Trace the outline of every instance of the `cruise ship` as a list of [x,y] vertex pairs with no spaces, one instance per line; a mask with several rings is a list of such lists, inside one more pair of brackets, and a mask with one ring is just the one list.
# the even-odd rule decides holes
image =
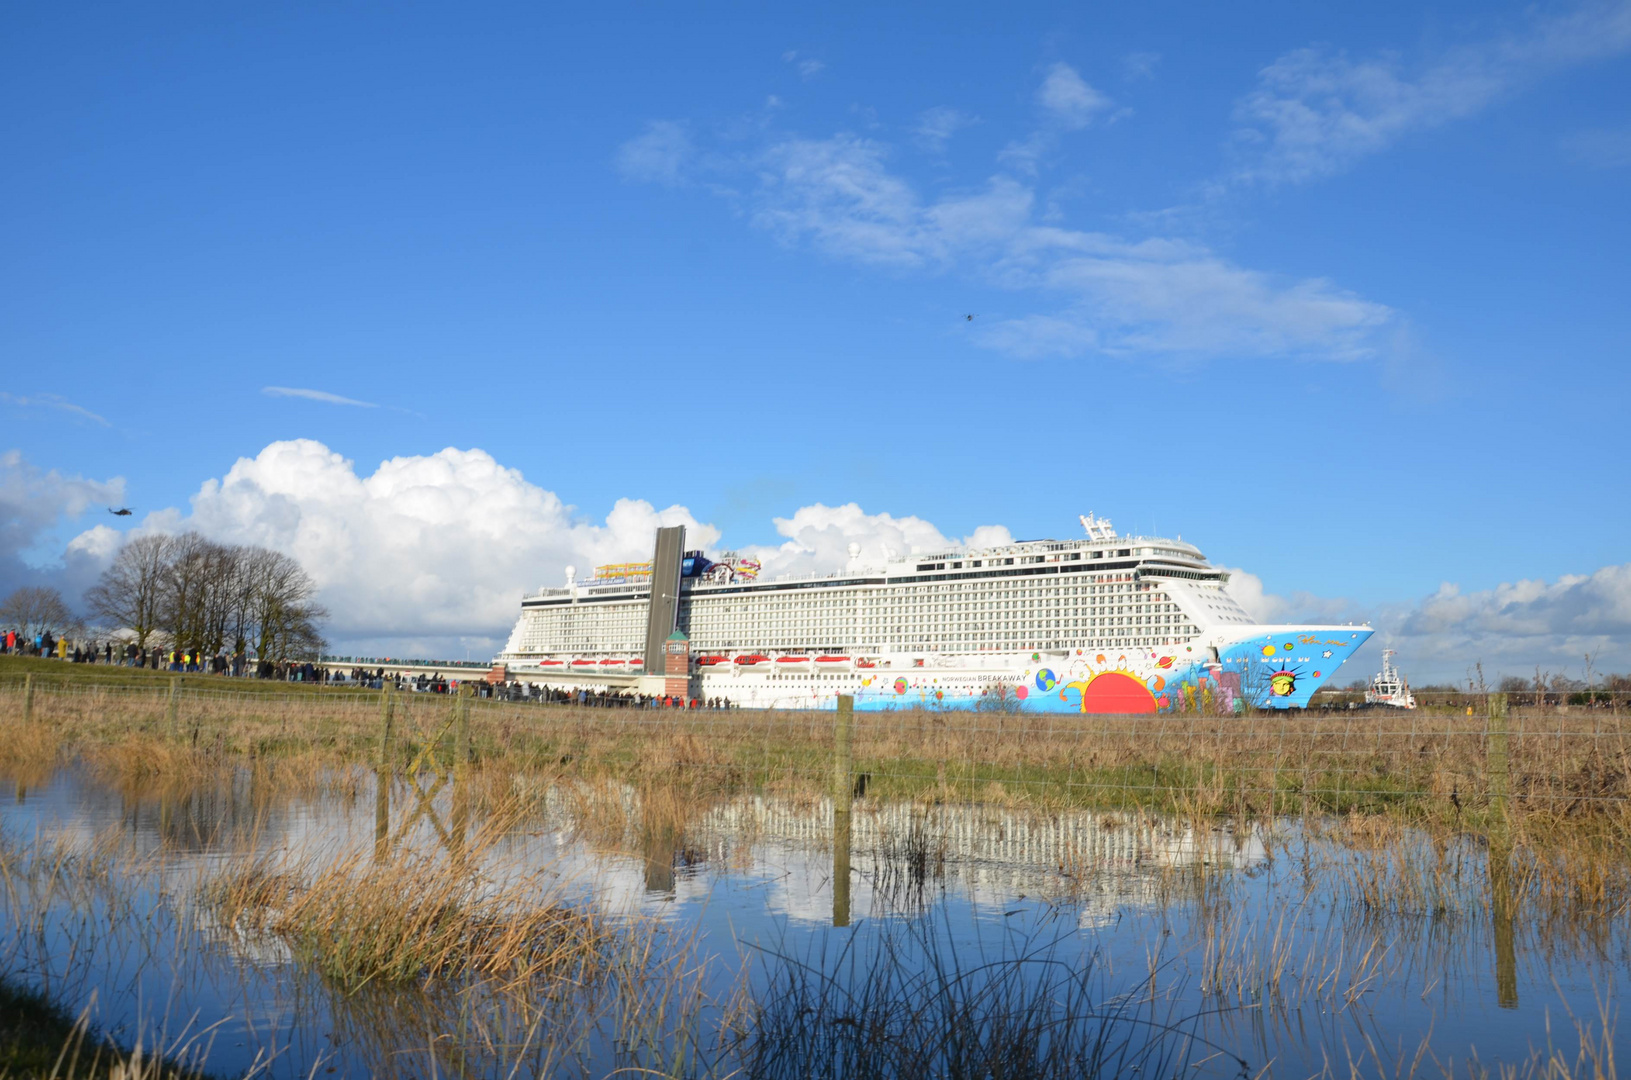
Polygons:
[[507,678],[559,688],[638,693],[773,709],[832,709],[839,694],[853,695],[855,709],[931,708],[1093,713],[1230,712],[1246,707],[1301,708],[1373,632],[1365,625],[1258,625],[1224,588],[1229,576],[1182,539],[1118,535],[1107,518],[1082,516],[1083,537],[885,558],[881,566],[862,567],[854,544],[848,570],[825,575],[770,577],[758,562],[726,551],[714,557],[684,547],[684,527],[659,528],[652,562],[605,565],[581,582],[568,567],[566,584],[522,597],[520,617],[497,662]]

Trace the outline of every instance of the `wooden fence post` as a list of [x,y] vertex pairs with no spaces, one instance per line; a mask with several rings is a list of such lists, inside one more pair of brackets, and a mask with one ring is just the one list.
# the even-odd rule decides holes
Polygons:
[[853,696],[839,694],[837,701],[832,799],[833,875],[833,926],[838,927],[848,926],[850,919],[850,877],[851,816],[854,787],[852,748],[852,726]]
[[34,678],[32,673],[26,673],[25,678],[23,712],[23,720],[25,725],[32,723],[34,698]]
[[381,729],[378,761],[376,771],[375,840],[375,861],[384,861],[389,855],[389,815],[390,791],[394,777],[393,746],[393,701],[390,681],[382,679],[381,698]]
[[1489,826],[1488,860],[1492,892],[1491,913],[1493,928],[1498,1007],[1510,1009],[1518,1006],[1514,934],[1514,905],[1510,865],[1512,845],[1509,812],[1510,782],[1510,760],[1508,722],[1508,697],[1503,692],[1489,695],[1487,764],[1491,819]]
[[1486,761],[1488,789],[1492,813],[1498,818],[1498,827],[1504,831],[1507,825],[1510,770],[1508,739],[1508,697],[1503,692],[1489,695]]
[[179,710],[178,705],[180,678],[172,676],[169,682],[169,693],[167,707],[167,725],[169,738],[173,741],[179,739]]
[[455,735],[454,766],[455,770],[463,770],[470,762],[470,690],[461,683],[455,701],[456,716],[455,721]]

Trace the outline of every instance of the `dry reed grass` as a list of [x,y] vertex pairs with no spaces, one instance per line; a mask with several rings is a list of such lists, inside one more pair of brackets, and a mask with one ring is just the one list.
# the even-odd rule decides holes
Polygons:
[[[872,794],[884,798],[1153,808],[1187,814],[1257,816],[1290,813],[1400,812],[1482,828],[1497,816],[1591,820],[1631,843],[1631,717],[1598,710],[1512,715],[1502,736],[1482,717],[1404,713],[1258,714],[1238,717],[1086,715],[915,710],[854,715],[854,766],[869,774]],[[633,782],[721,792],[749,787],[783,794],[826,782],[831,766],[833,715],[821,712],[687,712],[566,707],[479,701],[470,703],[471,746],[480,761],[547,776],[614,777]],[[34,714],[55,729],[67,750],[126,744],[147,754],[153,747],[133,737],[184,743],[204,753],[261,759],[304,756],[312,768],[376,762],[380,744],[380,695],[357,692],[278,694],[188,689],[179,700],[177,731],[168,729],[167,694],[93,687],[37,691]],[[439,695],[394,694],[396,756],[403,765],[436,736],[446,739],[454,702]],[[0,689],[0,720],[20,712],[20,690]]]
[[617,931],[600,919],[547,899],[546,887],[535,876],[500,886],[483,883],[464,870],[437,860],[415,857],[380,865],[360,854],[342,857],[311,873],[279,862],[256,861],[227,872],[204,894],[224,923],[252,933],[268,932],[284,940],[296,956],[350,993],[375,983],[431,985],[473,978],[491,980],[505,988],[535,988],[546,982],[587,982],[601,966]]

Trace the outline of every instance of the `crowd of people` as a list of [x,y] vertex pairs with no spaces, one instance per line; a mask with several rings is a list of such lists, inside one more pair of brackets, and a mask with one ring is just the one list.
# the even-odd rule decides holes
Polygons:
[[580,688],[553,688],[546,685],[531,687],[530,696],[545,703],[578,705],[585,707],[622,708],[661,708],[721,710],[735,707],[727,697],[704,698],[690,698],[674,695],[655,695],[605,690],[591,690]]
[[53,659],[76,664],[96,664],[182,673],[204,673],[228,677],[251,677],[289,681],[324,681],[326,673],[320,666],[307,662],[258,660],[241,648],[230,653],[223,650],[212,654],[197,648],[168,648],[142,646],[135,643],[111,638],[99,640],[41,631],[31,637],[15,629],[7,629],[0,637],[0,654]]
[[[98,664],[184,673],[203,673],[226,677],[251,677],[282,681],[329,684],[379,689],[388,681],[400,692],[456,693],[461,683],[442,674],[412,676],[358,667],[343,672],[305,661],[270,661],[254,659],[245,649],[207,654],[204,650],[137,646],[133,641],[77,639],[43,630],[30,638],[13,628],[0,635],[0,654],[53,658],[75,664]],[[517,681],[495,683],[475,680],[475,696],[522,702],[604,708],[644,708],[721,710],[735,708],[729,698],[690,698],[674,695],[652,695],[619,691],[543,686]]]

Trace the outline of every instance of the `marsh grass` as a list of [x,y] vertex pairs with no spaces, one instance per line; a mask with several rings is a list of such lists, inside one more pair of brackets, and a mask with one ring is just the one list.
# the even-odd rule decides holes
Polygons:
[[1180,1075],[1191,1062],[1198,1047],[1211,1052],[1188,1018],[1167,1012],[1142,990],[1109,992],[1090,958],[1084,960],[1068,934],[1053,937],[1045,930],[1004,934],[973,949],[956,942],[942,915],[876,925],[873,935],[821,940],[803,951],[767,950],[762,954],[768,983],[742,1033],[743,1075],[758,1078],[825,1076],[897,1078],[930,1076],[1012,1078]]
[[[1494,754],[1489,720],[1478,716],[1365,712],[1255,714],[1237,717],[905,711],[856,713],[853,736],[855,769],[867,774],[872,798],[1154,810],[1187,815],[1270,817],[1280,814],[1390,814],[1484,830],[1498,821],[1536,817],[1586,823],[1631,845],[1631,717],[1587,709],[1510,717],[1502,754]],[[824,712],[694,712],[586,708],[479,701],[470,702],[471,746],[479,761],[521,772],[592,779],[610,776],[641,786],[785,793],[826,783],[831,771],[832,715]],[[175,731],[168,726],[168,687],[114,687],[66,678],[36,691],[35,716],[54,733],[63,756],[98,752],[119,776],[189,770],[198,757],[301,761],[307,771],[377,763],[380,744],[379,693],[311,688],[279,694],[205,676],[182,692]],[[437,739],[446,761],[453,701],[443,695],[395,694],[395,765],[401,768]],[[21,690],[11,682],[0,687],[0,722],[21,712]]]

